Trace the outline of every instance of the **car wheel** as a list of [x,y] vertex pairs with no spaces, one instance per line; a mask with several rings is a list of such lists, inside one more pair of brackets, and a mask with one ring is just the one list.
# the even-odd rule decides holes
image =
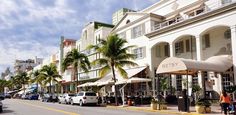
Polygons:
[[71,101],[71,105],[74,105],[74,103],[72,99]]
[[81,99],[79,105],[82,106],[83,106],[83,103]]

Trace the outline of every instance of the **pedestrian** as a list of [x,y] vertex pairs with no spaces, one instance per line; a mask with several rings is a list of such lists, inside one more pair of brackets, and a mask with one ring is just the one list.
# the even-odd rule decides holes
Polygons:
[[222,91],[222,95],[220,97],[220,102],[224,112],[224,115],[227,115],[227,113],[230,103],[230,95],[229,97],[225,91]]

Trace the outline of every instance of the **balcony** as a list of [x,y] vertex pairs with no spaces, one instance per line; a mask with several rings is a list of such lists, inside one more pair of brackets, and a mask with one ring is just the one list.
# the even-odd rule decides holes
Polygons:
[[236,0],[219,0],[221,1],[219,5],[218,3],[217,6],[218,7],[210,8],[206,5],[202,5],[201,7],[197,8],[186,13],[183,14],[186,16],[181,16],[179,15],[173,18],[165,20],[166,21],[160,22],[155,22],[153,23],[155,24],[151,25],[151,30],[150,34],[151,33],[155,31],[161,30],[161,29],[169,27],[176,24],[184,21],[190,19],[197,17],[208,12],[215,11],[213,10],[218,9],[220,8],[231,4],[236,3]]

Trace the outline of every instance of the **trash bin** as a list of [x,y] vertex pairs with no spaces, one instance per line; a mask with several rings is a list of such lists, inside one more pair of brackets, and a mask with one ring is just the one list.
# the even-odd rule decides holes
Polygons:
[[190,102],[189,104],[190,101],[187,95],[186,96],[186,92],[184,89],[181,97],[180,95],[178,98],[178,111],[188,112],[189,110]]

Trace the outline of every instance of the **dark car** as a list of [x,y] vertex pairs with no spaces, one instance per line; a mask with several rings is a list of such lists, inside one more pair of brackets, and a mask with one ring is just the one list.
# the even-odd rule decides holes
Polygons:
[[37,94],[29,94],[28,99],[31,100],[38,100],[39,95]]
[[11,96],[9,93],[5,93],[4,96],[5,94],[5,98],[9,98],[10,100]]
[[43,94],[42,99],[43,102],[58,102],[58,96],[54,94]]
[[3,110],[3,105],[0,99],[0,114]]
[[0,100],[4,100],[5,98],[4,94],[0,94]]

